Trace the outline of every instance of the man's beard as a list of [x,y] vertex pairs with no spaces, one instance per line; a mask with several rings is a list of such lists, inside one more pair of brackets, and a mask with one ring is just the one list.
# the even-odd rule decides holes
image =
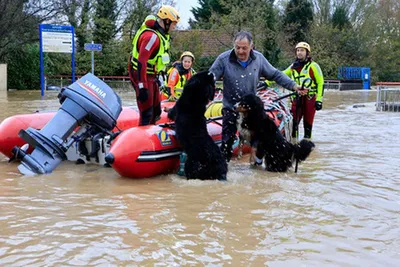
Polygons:
[[296,61],[303,62],[307,59],[307,57],[301,58],[297,57],[296,59],[298,60]]

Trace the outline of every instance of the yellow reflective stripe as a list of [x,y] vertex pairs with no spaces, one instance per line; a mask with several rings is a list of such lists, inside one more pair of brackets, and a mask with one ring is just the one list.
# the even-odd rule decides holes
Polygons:
[[[152,65],[149,63],[147,63],[146,70],[146,71],[148,74],[152,74],[156,73],[154,71],[154,65]],[[132,57],[132,61],[131,59],[132,64],[132,68],[135,70],[139,69],[138,68],[138,59]]]

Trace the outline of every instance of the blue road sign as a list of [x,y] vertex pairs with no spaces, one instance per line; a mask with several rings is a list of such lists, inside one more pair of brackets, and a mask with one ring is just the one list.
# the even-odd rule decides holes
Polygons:
[[86,43],[85,42],[84,49],[84,50],[89,51],[102,51],[102,44]]

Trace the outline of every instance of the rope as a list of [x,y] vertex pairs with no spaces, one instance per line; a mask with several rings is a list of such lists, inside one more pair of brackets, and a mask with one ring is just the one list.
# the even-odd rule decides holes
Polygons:
[[257,92],[257,95],[262,99],[264,103],[267,102],[266,110],[271,112],[272,114],[272,111],[276,110],[278,114],[279,114],[284,117],[282,118],[277,118],[281,121],[277,128],[281,131],[282,131],[287,123],[289,123],[293,118],[289,109],[284,103],[283,101],[273,101],[283,95],[277,88],[272,89],[274,90],[265,91],[261,91]]

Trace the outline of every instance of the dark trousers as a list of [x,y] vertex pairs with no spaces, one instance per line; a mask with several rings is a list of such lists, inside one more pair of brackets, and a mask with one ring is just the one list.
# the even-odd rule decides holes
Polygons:
[[232,147],[236,137],[237,127],[236,123],[238,115],[236,111],[227,108],[223,108],[222,111],[223,116],[222,123],[222,136],[221,151],[226,160],[229,162],[232,156],[233,152]]

